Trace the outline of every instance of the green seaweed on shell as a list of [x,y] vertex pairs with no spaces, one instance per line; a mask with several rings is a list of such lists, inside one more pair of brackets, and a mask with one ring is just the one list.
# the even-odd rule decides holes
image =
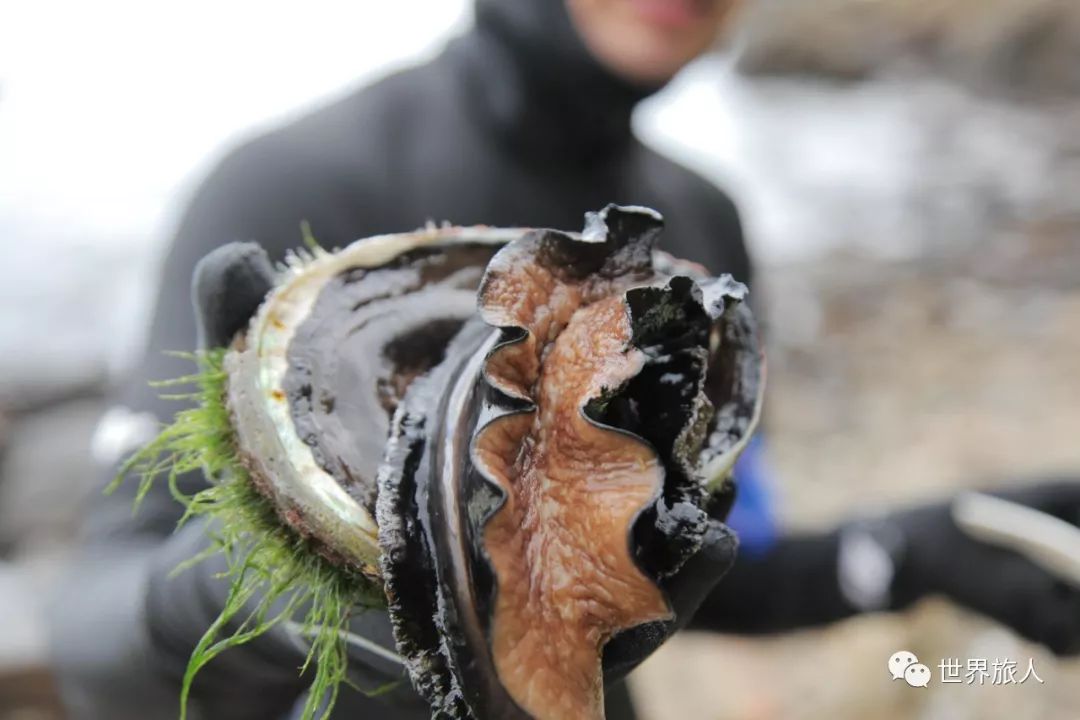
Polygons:
[[[227,374],[223,365],[226,349],[215,349],[197,353],[178,353],[198,365],[194,374],[154,384],[170,391],[164,397],[190,403],[147,444],[127,459],[105,492],[112,492],[132,476],[139,482],[134,503],[135,512],[155,482],[166,482],[174,498],[186,508],[179,525],[194,521],[205,522],[210,543],[205,551],[178,566],[177,573],[218,553],[224,557],[227,569],[222,574],[230,584],[224,608],[196,645],[184,674],[180,699],[180,718],[186,718],[192,684],[198,672],[224,651],[250,641],[285,622],[298,622],[301,636],[310,638],[310,648],[298,672],[313,677],[302,715],[303,720],[329,717],[347,673],[346,633],[350,616],[363,609],[385,607],[385,596],[376,582],[361,574],[333,564],[279,518],[271,502],[259,493],[240,459],[225,399]],[[207,487],[188,495],[179,488],[179,477],[200,471],[209,480]]]

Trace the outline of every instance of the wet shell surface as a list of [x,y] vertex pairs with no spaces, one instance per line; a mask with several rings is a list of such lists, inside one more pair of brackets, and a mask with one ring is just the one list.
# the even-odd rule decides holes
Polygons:
[[627,630],[671,618],[664,584],[700,547],[708,518],[723,516],[731,498],[730,470],[754,429],[760,410],[764,365],[743,285],[657,251],[661,217],[646,208],[610,206],[587,217],[584,231],[441,227],[364,239],[336,252],[317,251],[293,258],[249,327],[226,357],[228,402],[241,455],[255,483],[291,529],[313,540],[324,555],[383,584],[398,646],[415,685],[437,716],[460,718],[603,718],[603,650],[610,639]]

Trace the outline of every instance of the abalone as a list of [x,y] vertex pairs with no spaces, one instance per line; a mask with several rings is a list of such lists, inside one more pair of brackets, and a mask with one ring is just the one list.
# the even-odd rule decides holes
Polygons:
[[239,453],[253,481],[282,521],[333,562],[383,587],[398,646],[415,686],[441,718],[603,718],[603,649],[617,634],[671,617],[664,583],[699,549],[709,517],[722,518],[731,499],[731,467],[753,432],[760,410],[765,367],[744,286],[727,276],[712,278],[700,267],[656,251],[663,220],[651,209],[611,206],[587,216],[584,231],[440,227],[361,240],[339,251],[296,256],[226,358],[228,401]]

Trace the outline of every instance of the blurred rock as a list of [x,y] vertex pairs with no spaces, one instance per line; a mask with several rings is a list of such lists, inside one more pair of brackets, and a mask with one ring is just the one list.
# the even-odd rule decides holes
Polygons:
[[45,618],[45,608],[50,587],[63,567],[61,553],[40,553],[11,562],[0,561],[0,616],[3,620],[3,637],[0,643],[0,675],[17,668],[40,667],[46,665],[47,632]]
[[99,490],[102,478],[90,459],[89,439],[103,408],[103,399],[93,396],[54,403],[36,411],[10,415],[4,435],[5,451],[0,462],[0,720],[58,720],[64,716],[57,692],[48,671],[46,610],[56,583],[72,551],[71,545],[85,492]]
[[743,42],[745,50],[739,66],[750,74],[810,74],[842,79],[858,79],[877,75],[905,62],[915,62],[994,91],[1008,90],[1026,95],[1080,95],[1080,6],[1071,0],[768,0],[747,5]]
[[[1080,698],[1080,663],[1057,661],[1042,650],[942,602],[928,601],[900,617],[877,616],[857,618],[825,630],[807,631],[784,637],[756,639],[687,634],[674,638],[643,665],[634,677],[633,692],[643,720],[702,718],[713,720],[825,720],[873,718],[877,720],[966,720],[1036,718],[1043,720],[1071,720]],[[1019,661],[1021,677],[1030,657],[1043,684],[1030,680],[1023,684],[991,686],[940,683],[940,662],[957,656],[963,664],[969,658],[1007,658]],[[891,679],[885,664],[892,652],[908,649],[932,669],[933,679],[925,691]]]
[[57,688],[50,674],[43,667],[0,673],[0,719],[5,720],[61,720],[67,716],[61,705]]
[[92,484],[100,484],[101,477],[90,457],[90,438],[103,409],[103,399],[91,397],[57,404],[40,411],[13,418],[7,437],[7,450],[0,463],[0,547],[12,552],[64,543],[69,539],[76,523],[83,498]]

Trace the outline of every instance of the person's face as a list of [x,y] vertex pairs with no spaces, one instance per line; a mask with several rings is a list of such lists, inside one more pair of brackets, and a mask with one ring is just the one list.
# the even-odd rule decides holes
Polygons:
[[739,0],[566,0],[568,9],[575,26],[592,54],[612,72],[632,82],[651,84],[666,82],[687,64],[709,48]]

